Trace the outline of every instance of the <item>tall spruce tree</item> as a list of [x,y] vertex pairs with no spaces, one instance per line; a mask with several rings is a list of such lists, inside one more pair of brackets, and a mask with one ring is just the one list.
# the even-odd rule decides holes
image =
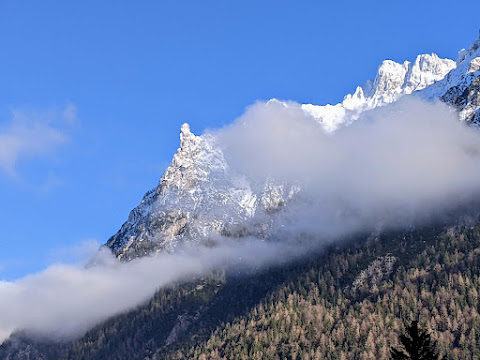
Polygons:
[[405,351],[394,348],[392,348],[390,352],[392,360],[439,360],[439,355],[437,349],[437,343],[431,339],[430,335],[426,330],[419,328],[418,321],[413,321],[410,326],[406,326],[406,332],[400,336],[400,340],[405,350]]

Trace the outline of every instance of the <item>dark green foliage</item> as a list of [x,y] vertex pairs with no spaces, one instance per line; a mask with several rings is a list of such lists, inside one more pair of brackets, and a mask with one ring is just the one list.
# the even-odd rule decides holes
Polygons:
[[400,335],[400,340],[405,350],[394,348],[391,349],[391,359],[396,360],[438,360],[439,358],[436,341],[432,340],[429,333],[425,330],[420,328],[418,325],[418,321],[414,320],[406,329],[405,334]]

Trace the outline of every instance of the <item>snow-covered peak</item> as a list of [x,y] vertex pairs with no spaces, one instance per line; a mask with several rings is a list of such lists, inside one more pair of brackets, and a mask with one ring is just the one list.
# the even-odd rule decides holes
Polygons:
[[[278,215],[291,206],[303,201],[300,186],[280,182],[276,179],[250,179],[247,174],[241,175],[230,169],[219,140],[212,134],[194,135],[187,124],[182,124],[180,131],[180,146],[159,182],[158,186],[147,193],[140,204],[131,212],[128,219],[117,233],[108,240],[107,245],[119,258],[128,258],[145,255],[156,251],[173,250],[177,244],[186,241],[199,241],[218,236],[239,237],[253,235],[261,238],[268,238]],[[480,39],[476,39],[468,49],[460,52],[457,62],[430,54],[419,55],[413,62],[396,63],[390,60],[382,62],[374,79],[357,88],[353,94],[346,95],[341,104],[320,106],[308,104],[300,105],[304,112],[315,119],[322,128],[330,132],[357,119],[362,112],[394,102],[402,96],[418,96],[431,101],[441,100],[457,107],[461,117],[474,124],[480,123]],[[267,103],[275,106],[279,103],[288,108],[291,104],[273,99]]]
[[128,219],[117,233],[108,240],[107,245],[119,258],[130,258],[144,255],[158,251],[172,251],[179,242],[186,241],[202,242],[212,236],[243,236],[247,235],[246,224],[249,223],[248,232],[260,237],[265,235],[271,221],[270,216],[281,208],[293,197],[297,190],[293,185],[277,184],[271,181],[263,185],[254,184],[244,176],[230,171],[222,150],[214,135],[208,134],[197,136],[191,132],[188,124],[183,124],[180,133],[180,145],[171,163],[161,178],[157,187],[146,194],[140,204],[132,210]]
[[381,103],[387,103],[392,101],[396,94],[401,90],[405,80],[407,72],[408,72],[410,63],[406,61],[402,64],[400,64],[390,60],[384,60],[380,66],[372,86],[368,97],[372,99],[376,104]]
[[216,171],[224,171],[226,167],[225,161],[221,152],[215,145],[215,139],[208,135],[202,136],[197,136],[192,133],[189,124],[185,123],[181,126],[180,135],[180,146],[174,156],[171,164],[167,169],[161,179],[157,189],[157,193],[165,194],[168,189],[173,188],[184,191],[193,190],[198,183],[202,181],[207,181],[211,172]]
[[424,54],[418,56],[413,64],[409,64],[409,69],[406,74],[405,78],[405,82],[402,87],[403,89],[403,94],[410,94],[414,92],[425,88],[441,80],[456,66],[455,62],[449,59],[440,59],[436,54],[432,53],[433,54]]
[[397,63],[391,60],[386,60],[382,62],[373,81],[369,80],[363,86],[359,86],[354,93],[346,95],[342,103],[322,106],[307,104],[302,105],[303,110],[316,119],[327,132],[335,131],[342,123],[347,125],[358,118],[361,112],[396,101],[400,97],[425,88],[442,79],[456,66],[455,62],[449,59],[441,59],[435,54],[424,54],[418,56],[413,63],[406,61],[402,63]]

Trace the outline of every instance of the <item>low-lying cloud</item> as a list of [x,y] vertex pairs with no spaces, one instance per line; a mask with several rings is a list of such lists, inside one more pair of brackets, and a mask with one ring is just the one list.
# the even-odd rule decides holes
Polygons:
[[96,266],[85,267],[62,264],[52,265],[41,273],[29,276],[13,282],[0,282],[0,345],[14,330],[26,330],[31,334],[59,341],[68,340],[81,335],[102,320],[130,309],[150,299],[156,290],[173,282],[194,278],[220,267],[243,266],[258,268],[284,258],[286,250],[291,254],[300,254],[300,250],[280,244],[268,244],[257,239],[244,239],[240,242],[223,239],[216,247],[180,248],[173,254],[162,254],[126,262],[119,262],[108,250],[104,249],[95,255]]
[[438,214],[443,210],[449,210],[477,198],[480,192],[480,131],[460,122],[456,112],[443,103],[427,103],[413,97],[406,97],[393,104],[366,112],[352,125],[341,128],[334,133],[325,133],[314,119],[307,114],[295,103],[284,103],[273,101],[252,106],[234,124],[218,132],[227,159],[232,168],[255,179],[262,178],[272,178],[282,183],[298,184],[302,189],[296,200],[290,204],[282,221],[297,223],[295,229],[302,230],[299,224],[304,224],[306,229],[319,234],[334,235],[380,225],[406,225],[433,216],[432,211]]
[[459,122],[456,113],[443,104],[431,104],[409,97],[389,106],[367,112],[351,126],[341,128],[333,134],[325,133],[312,117],[302,111],[298,104],[274,102],[255,104],[231,125],[214,133],[218,140],[232,171],[242,174],[261,187],[267,177],[281,183],[298,185],[302,189],[274,218],[274,230],[278,229],[276,241],[270,242],[257,239],[216,239],[216,247],[181,248],[174,253],[120,263],[104,252],[99,255],[100,265],[87,268],[65,265],[53,265],[43,272],[12,282],[0,282],[0,341],[16,329],[25,329],[57,339],[66,339],[80,335],[100,321],[131,308],[150,298],[156,289],[174,282],[201,275],[216,268],[234,264],[254,268],[291,259],[302,254],[299,244],[291,241],[300,232],[316,235],[321,241],[379,227],[388,228],[421,223],[477,199],[480,192],[480,132]]

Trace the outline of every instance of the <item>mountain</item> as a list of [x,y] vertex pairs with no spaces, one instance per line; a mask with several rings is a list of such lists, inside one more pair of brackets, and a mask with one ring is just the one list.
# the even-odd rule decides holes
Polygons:
[[[442,354],[455,359],[479,358],[480,354],[480,304],[478,300],[480,272],[480,225],[467,211],[467,217],[453,216],[435,223],[405,230],[359,234],[311,253],[300,260],[281,265],[273,265],[258,271],[218,271],[160,289],[151,300],[130,311],[107,320],[76,341],[57,344],[36,338],[25,332],[18,332],[0,346],[0,358],[9,360],[28,359],[241,359],[249,358],[294,359],[387,359],[390,344],[396,345],[404,322],[421,315],[421,323],[439,343]],[[174,252],[182,243],[206,243],[216,236],[239,238],[250,235],[267,240],[272,237],[278,217],[302,198],[300,186],[268,178],[259,181],[234,170],[215,134],[194,135],[186,123],[180,130],[180,147],[156,187],[148,192],[120,229],[105,245],[123,262],[157,252]],[[443,101],[459,112],[462,121],[475,126],[479,125],[480,43],[479,38],[466,50],[461,50],[456,62],[434,55],[421,55],[412,63],[399,64],[388,60],[382,63],[374,80],[363,85],[337,105],[318,106],[309,104],[300,105],[301,110],[326,133],[331,133],[358,120],[362,113],[396,101],[403,96],[416,96],[429,101]],[[290,106],[289,103],[271,100],[271,106]]]
[[249,225],[249,233],[255,231],[257,236],[266,236],[265,231],[268,226],[268,216],[293,196],[296,188],[267,182],[262,184],[261,188],[256,188],[244,177],[231,172],[221,150],[212,135],[194,136],[187,123],[181,126],[180,147],[156,188],[146,193],[140,204],[131,212],[127,221],[116,234],[109,239],[106,245],[121,259],[141,256],[160,251],[173,251],[176,245],[184,241],[205,241],[213,234],[236,236],[246,232]]
[[[137,257],[160,251],[173,251],[177,245],[183,242],[201,242],[216,234],[233,237],[252,235],[261,238],[271,237],[272,226],[279,211],[287,206],[301,191],[298,185],[271,178],[259,183],[258,179],[252,179],[246,174],[239,174],[231,169],[219,142],[214,134],[194,135],[187,124],[183,124],[180,133],[180,146],[171,163],[160,180],[158,186],[146,193],[141,202],[131,213],[119,231],[109,239],[106,245],[120,259]],[[455,107],[463,120],[476,125],[479,116],[480,100],[479,96],[480,40],[476,39],[468,50],[460,50],[458,60],[441,59],[435,54],[419,55],[413,63],[406,61],[402,64],[387,60],[381,64],[374,79],[357,88],[354,94],[348,94],[340,104],[320,106],[309,104],[300,105],[302,110],[327,133],[336,131],[339,127],[347,126],[359,118],[362,113],[391,103],[406,95],[418,96],[429,101],[441,100]],[[268,102],[266,106],[289,105],[274,99]]]

